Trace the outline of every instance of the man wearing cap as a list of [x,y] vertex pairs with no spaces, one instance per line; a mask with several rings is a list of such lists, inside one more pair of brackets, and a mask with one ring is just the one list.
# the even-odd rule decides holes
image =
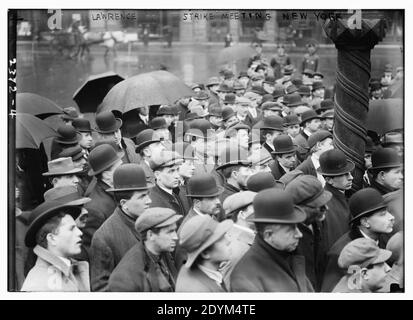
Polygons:
[[95,130],[98,134],[100,140],[114,140],[119,147],[119,149],[124,151],[124,155],[122,159],[123,163],[139,163],[139,158],[135,151],[135,144],[131,139],[123,137],[120,129],[123,123],[121,119],[115,117],[111,111],[104,111],[96,115],[96,126]]
[[153,172],[150,167],[150,163],[153,156],[159,154],[164,150],[165,150],[165,146],[162,144],[158,134],[156,134],[154,130],[150,129],[145,129],[139,133],[136,137],[136,153],[140,155],[141,159],[139,163],[144,171],[146,176],[147,182],[155,184],[155,177]]
[[209,114],[207,120],[211,123],[212,127],[215,131],[217,133],[223,130],[222,127],[223,118],[222,115],[222,108],[217,104],[212,104],[214,105],[210,105],[208,109]]
[[257,234],[251,247],[244,255],[235,267],[231,274],[231,291],[240,292],[312,292],[313,288],[305,273],[305,264],[304,257],[296,254],[295,251],[303,234],[298,229],[297,224],[303,222],[307,217],[300,207],[294,206],[291,195],[284,191],[273,188],[261,191],[253,199],[254,218],[247,219],[255,223]]
[[238,123],[228,128],[225,133],[225,138],[229,139],[229,143],[233,146],[236,146],[241,148],[248,149],[248,135],[250,130],[249,126],[243,123]]
[[[257,115],[256,109],[255,108],[251,108],[251,103],[249,99],[242,97],[236,99],[235,105],[235,109],[236,115],[238,122],[245,124],[251,127]],[[250,113],[251,109],[254,109],[255,113],[255,117]]]
[[236,99],[236,95],[233,93],[228,93],[227,95],[226,93],[224,100],[222,102],[223,106],[227,106],[232,108],[235,112],[236,108],[235,103]]
[[380,82],[376,81],[375,81],[370,84],[370,100],[379,100],[383,99],[383,94]]
[[145,173],[139,165],[135,164],[123,164],[115,170],[113,178],[113,187],[108,189],[107,192],[113,192],[117,205],[113,213],[100,227],[93,235],[90,252],[91,285],[92,291],[107,291],[110,274],[128,250],[141,240],[139,234],[134,227],[136,219],[148,208],[151,201],[149,195],[149,187],[146,181]]
[[404,145],[403,132],[399,130],[393,130],[395,131],[390,131],[385,133],[380,140],[381,140],[381,146],[385,148],[391,148],[395,150],[402,159],[404,152]]
[[157,112],[156,116],[163,117],[165,120],[166,124],[171,135],[171,140],[175,142],[175,129],[177,124],[175,120],[178,111],[176,110],[178,109],[173,106],[167,105],[161,105]]
[[321,123],[319,114],[318,116],[314,110],[310,110],[303,113],[301,117],[301,123],[302,131],[293,139],[298,146],[298,151],[301,158],[304,158],[306,153],[308,152],[308,140],[311,135],[317,132],[320,128]]
[[238,120],[236,112],[230,107],[223,107],[222,111],[223,127],[225,129],[226,129],[238,122]]
[[73,125],[73,121],[77,119],[79,119],[79,114],[75,107],[65,107],[67,108],[63,108],[63,113],[60,117],[66,125]]
[[362,238],[354,240],[345,246],[340,254],[338,261],[339,266],[345,270],[347,270],[347,275],[344,275],[333,290],[333,292],[350,293],[368,293],[381,292],[386,285],[387,275],[391,269],[386,262],[392,255],[391,251],[379,248],[375,242],[369,239]]
[[283,134],[274,138],[273,142],[274,150],[272,154],[275,158],[274,162],[271,166],[271,171],[274,176],[276,180],[280,179],[283,175],[292,170],[297,166],[297,159],[296,155],[297,147],[293,143],[292,139],[287,135]]
[[176,284],[176,292],[223,292],[228,291],[224,284],[222,272],[220,270],[222,264],[230,259],[231,255],[230,242],[226,236],[227,232],[231,229],[233,222],[229,220],[218,222],[207,215],[194,217],[184,224],[179,233],[179,242],[181,247],[188,252],[188,258],[184,266],[182,266],[179,272]]
[[53,139],[51,147],[51,160],[56,159],[61,152],[66,148],[75,146],[79,144],[82,139],[82,135],[78,132],[76,130],[72,125],[63,125],[58,127],[57,131],[58,135],[57,137]]
[[79,119],[74,119],[72,123],[73,127],[83,136],[79,142],[80,147],[82,148],[87,158],[93,145],[92,129],[91,128],[89,120],[82,118],[77,118]]
[[262,147],[266,149],[270,153],[274,151],[273,140],[278,136],[284,132],[283,119],[279,116],[269,116],[264,118],[261,125],[257,124],[254,128],[259,128],[264,141]]
[[72,257],[81,252],[82,233],[76,226],[75,220],[81,212],[81,207],[70,205],[66,205],[56,201],[49,201],[43,203],[32,211],[32,221],[27,231],[25,238],[26,247],[33,248],[33,252],[37,255],[36,265],[29,272],[20,291],[37,291],[46,292],[55,291],[59,292],[64,291],[90,291],[89,278],[89,268],[88,263],[83,261],[79,262],[72,260]]
[[217,91],[218,87],[219,89],[220,82],[218,78],[216,77],[212,77],[210,78],[209,78],[207,83],[206,86],[207,89],[209,94],[209,104],[219,103],[219,97]]
[[178,239],[177,232],[177,222],[183,217],[171,209],[165,208],[154,207],[145,210],[135,222],[136,231],[140,234],[141,241],[137,242],[123,257],[110,276],[108,289],[112,292],[173,292],[175,289],[175,283],[177,271],[171,254],[175,250]]
[[346,271],[341,268],[338,264],[338,260],[340,253],[347,244],[355,239],[362,238],[372,240],[381,248],[385,248],[388,236],[393,230],[395,219],[388,211],[383,198],[377,190],[370,188],[366,188],[358,191],[352,195],[349,201],[349,205],[351,214],[350,226],[350,230],[340,237],[328,251],[327,262],[322,287],[322,292],[331,292],[342,276],[344,276]]
[[306,220],[297,225],[303,236],[299,243],[297,251],[301,253],[305,258],[306,272],[307,276],[316,292],[320,291],[324,273],[327,251],[323,237],[323,227],[322,222],[325,218],[325,214],[328,208],[326,204],[330,200],[332,196],[330,192],[324,190],[320,182],[315,177],[308,175],[301,175],[294,179],[285,187],[285,191],[291,194],[295,205],[299,206],[306,214]]
[[262,118],[265,118],[269,116],[282,116],[283,106],[282,104],[277,102],[267,101],[268,102],[264,102],[261,106],[262,113],[260,119],[262,122]]
[[89,213],[88,219],[85,228],[84,227],[83,244],[87,250],[90,246],[92,239],[94,233],[113,212],[116,206],[116,202],[112,194],[110,194],[107,190],[113,186],[113,176],[114,172],[122,163],[121,157],[116,152],[109,144],[103,144],[94,148],[91,152],[88,159],[90,169],[88,174],[93,177],[93,179],[85,193],[86,196],[92,199],[85,207]]
[[250,162],[251,160],[251,168],[252,174],[254,174],[260,172],[270,172],[274,161],[270,153],[265,149],[262,148],[254,152],[251,152],[250,156],[248,158]]
[[172,209],[178,214],[184,216],[188,212],[189,208],[185,208],[179,193],[179,185],[180,181],[179,168],[183,161],[183,159],[177,152],[165,150],[159,154],[152,157],[150,164],[155,176],[155,187],[151,188],[150,197],[152,201],[149,207],[159,207]]
[[223,184],[224,190],[220,196],[221,204],[230,194],[236,193],[242,190],[246,190],[246,184],[248,179],[251,174],[251,163],[248,159],[247,155],[248,151],[242,148],[235,147],[229,146],[222,151],[219,158],[219,166],[217,166],[216,170],[221,172],[225,179],[224,186]]

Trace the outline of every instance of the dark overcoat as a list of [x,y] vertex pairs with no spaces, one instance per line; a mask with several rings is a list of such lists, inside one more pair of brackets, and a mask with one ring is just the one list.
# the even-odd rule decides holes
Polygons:
[[311,175],[317,177],[317,172],[311,159],[311,156],[308,156],[301,164],[297,166],[296,170],[300,170],[306,175]]
[[309,137],[302,129],[299,134],[293,139],[294,144],[298,145],[297,146],[297,154],[298,158],[300,161],[304,161],[307,156],[309,150],[308,139]]
[[178,189],[174,190],[172,195],[162,189],[157,185],[150,189],[150,195],[151,201],[150,207],[156,207],[169,208],[175,211],[179,215],[185,216],[186,212],[183,204],[178,194]]

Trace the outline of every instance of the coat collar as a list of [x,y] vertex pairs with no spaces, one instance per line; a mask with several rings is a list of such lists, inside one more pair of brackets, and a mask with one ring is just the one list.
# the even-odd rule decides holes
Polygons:
[[376,180],[370,179],[370,186],[378,191],[383,195],[392,192],[396,190],[391,189],[380,184],[375,181]]
[[116,207],[114,214],[118,216],[121,221],[130,229],[135,237],[140,241],[140,234],[136,231],[135,227],[135,223],[136,219],[134,219],[129,216],[118,206],[119,207]]
[[329,184],[326,183],[325,188],[325,190],[330,191],[333,195],[335,197],[339,199],[347,202],[347,200],[345,194],[346,193],[341,192],[337,189],[333,187]]
[[52,265],[62,272],[66,277],[69,277],[72,268],[76,265],[75,261],[71,260],[72,266],[73,267],[70,267],[66,264],[57,256],[52,253],[48,250],[38,245],[37,244],[33,250],[33,251],[39,258],[43,260]]

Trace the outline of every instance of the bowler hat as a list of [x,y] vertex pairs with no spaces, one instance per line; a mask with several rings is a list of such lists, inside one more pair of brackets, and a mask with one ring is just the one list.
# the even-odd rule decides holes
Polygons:
[[294,66],[290,64],[291,65],[286,65],[282,70],[283,75],[289,75],[293,74],[295,70]]
[[219,92],[230,93],[234,91],[233,88],[232,88],[225,84],[220,84],[220,85],[217,90]]
[[198,89],[196,88],[202,89],[202,86],[199,84],[195,83],[190,86],[191,88],[191,90]]
[[380,192],[375,189],[371,188],[365,188],[358,191],[351,196],[349,200],[349,205],[350,211],[352,218],[350,223],[352,223],[364,216],[372,214],[377,211],[387,207],[384,201],[384,199]]
[[265,102],[261,105],[261,109],[262,111],[267,110],[282,111],[283,107],[280,103],[276,102],[269,101]]
[[216,77],[212,77],[210,78],[209,78],[207,83],[206,86],[207,87],[209,87],[215,85],[219,85],[220,83],[219,79]]
[[297,92],[298,92],[299,89],[293,84],[289,86],[286,89],[286,94],[291,94]]
[[388,260],[391,256],[392,252],[388,250],[382,249],[378,246],[374,240],[361,237],[363,238],[358,238],[348,243],[342,250],[338,258],[338,266],[343,269],[347,270],[351,266],[357,265],[361,268],[364,268],[373,265],[382,263]]
[[324,190],[324,189],[321,183],[315,176],[309,175],[301,175],[293,180],[285,187],[285,191],[289,193],[292,197],[295,204],[298,205],[303,205],[315,208],[320,207],[328,203],[332,197],[331,192]]
[[245,89],[244,85],[240,82],[238,81],[234,81],[233,85],[233,89],[236,90],[245,90]]
[[324,100],[320,102],[320,106],[319,111],[322,112],[328,110],[334,109],[334,101],[331,99],[324,99]]
[[249,91],[257,94],[262,96],[266,94],[266,92],[263,88],[262,86],[252,86],[252,87]]
[[154,117],[149,123],[149,127],[154,130],[163,129],[167,129],[168,127],[168,126],[165,119],[162,117]]
[[193,136],[206,139],[211,137],[213,135],[213,131],[210,122],[204,119],[195,119],[190,123],[189,128],[185,133],[185,136]]
[[60,158],[65,158],[69,157],[72,158],[73,161],[76,161],[80,159],[84,156],[83,150],[78,144],[77,146],[66,148],[61,151],[58,156]]
[[229,196],[224,200],[223,204],[223,208],[227,219],[231,217],[233,212],[240,209],[252,204],[253,200],[257,193],[252,191],[246,190],[248,191],[241,191],[233,194]]
[[218,170],[223,169],[229,166],[240,165],[246,166],[250,166],[252,164],[251,163],[248,159],[248,151],[242,148],[232,146],[225,148],[221,153],[219,157],[219,161],[220,165],[215,169]]
[[300,121],[297,115],[293,114],[291,115],[287,115],[284,119],[284,126],[289,126],[293,125],[300,124]]
[[225,70],[223,73],[224,79],[230,79],[235,76],[234,75],[234,74],[232,70]]
[[295,92],[296,93],[289,94],[284,97],[285,99],[285,104],[289,107],[294,107],[302,105],[308,105],[307,103],[303,102],[302,101],[301,96],[299,93]]
[[283,86],[278,86],[277,88],[277,85],[276,85],[272,94],[274,98],[274,99],[278,99],[278,98],[283,96],[285,95],[285,91]]
[[315,146],[317,142],[320,142],[328,138],[333,138],[332,134],[329,131],[325,130],[319,130],[313,134],[309,137],[307,142],[308,144],[309,149],[310,149]]
[[400,167],[402,164],[401,158],[395,150],[391,148],[378,148],[377,150],[372,153],[371,159],[372,163],[372,167],[369,170],[383,169]]
[[274,100],[274,98],[272,94],[266,94],[262,97],[261,102],[261,106],[266,102],[273,102]]
[[199,100],[208,100],[209,98],[209,94],[205,91],[200,91],[196,93],[193,97],[194,99]]
[[365,153],[372,153],[377,149],[375,143],[374,145],[373,139],[369,136],[366,137]]
[[256,195],[253,201],[254,213],[254,218],[249,218],[248,220],[257,223],[282,224],[290,224],[303,222],[306,218],[305,212],[299,207],[294,205],[292,197],[288,192],[279,189],[271,188],[272,189],[267,189],[260,192]]
[[233,226],[233,220],[225,220],[221,222],[215,221],[211,216],[207,215],[201,216],[197,215],[183,224],[179,234],[179,242],[181,247],[186,250],[188,254],[185,266],[189,269],[191,267],[201,253],[223,237]]
[[64,158],[60,158],[52,160],[47,163],[48,167],[48,171],[42,174],[44,176],[54,176],[69,175],[73,175],[82,171],[82,168],[77,168],[74,166],[72,158],[68,157]]
[[135,228],[140,234],[148,230],[155,228],[159,228],[168,226],[180,220],[183,216],[178,214],[173,210],[169,208],[159,207],[153,207],[145,210],[138,218],[135,223]]
[[328,176],[336,176],[343,175],[353,170],[355,166],[353,162],[347,159],[345,155],[341,150],[337,149],[332,149],[322,153],[319,159],[320,166],[317,170],[321,175]]
[[322,78],[323,80],[324,76],[321,72],[314,72],[313,76],[318,76]]
[[72,205],[63,204],[58,201],[48,201],[44,202],[35,208],[31,213],[31,219],[32,221],[28,228],[25,238],[25,243],[27,247],[31,248],[37,245],[36,241],[36,237],[37,233],[46,222],[51,218],[62,212],[71,215],[75,219],[80,215],[81,211],[81,207]]
[[218,105],[216,104],[208,107],[208,111],[210,116],[221,117],[222,117],[222,108]]
[[223,192],[223,188],[217,185],[215,178],[210,174],[198,174],[200,175],[195,175],[188,180],[187,187],[187,197],[202,198],[215,197],[219,195]]
[[372,82],[370,85],[370,91],[373,92],[381,89],[381,83],[379,82]]
[[91,132],[91,126],[89,120],[82,118],[77,118],[72,121],[72,126],[79,132]]
[[231,118],[231,117],[236,115],[235,111],[230,107],[224,107],[222,110],[222,117],[224,121],[226,121]]
[[280,131],[284,131],[283,123],[284,123],[283,119],[279,116],[273,115],[266,117],[263,120],[263,124],[261,128],[262,129],[267,129]]
[[150,168],[154,171],[158,170],[158,169],[167,167],[171,167],[175,165],[180,164],[184,161],[183,160],[182,156],[178,153],[174,151],[167,150],[163,150],[159,153],[161,154],[156,154],[152,156],[149,162],[150,166]]
[[245,77],[249,77],[247,72],[245,71],[240,71],[238,78]]
[[97,147],[104,144],[110,145],[116,152],[118,155],[118,157],[123,158],[125,154],[125,153],[124,149],[120,148],[122,147],[118,145],[114,139],[99,139],[95,144],[92,150]]
[[55,187],[45,192],[43,196],[46,203],[47,202],[52,201],[56,201],[66,205],[80,206],[85,204],[91,201],[91,198],[81,196],[76,186],[74,185],[64,185],[66,186]]
[[275,81],[275,77],[271,76],[266,76],[264,82],[265,83],[267,83],[271,85],[274,85]]
[[320,117],[315,111],[311,109],[311,110],[306,111],[302,113],[301,118],[301,126],[304,126],[307,121],[310,121],[314,119],[320,119]]
[[190,143],[182,141],[181,141],[174,143],[172,146],[172,151],[174,151],[181,155],[184,160],[194,160],[196,159],[195,154],[196,152],[194,148]]
[[161,105],[156,114],[159,116],[166,115],[175,115],[175,111],[171,106],[167,105]]
[[311,91],[309,87],[310,86],[304,85],[300,85],[298,89],[298,93],[302,96],[309,96],[311,95]]
[[143,169],[140,165],[133,163],[127,163],[119,166],[115,171],[113,175],[113,186],[105,191],[111,192],[143,190],[146,190],[153,186],[147,184],[146,177],[145,173]]
[[96,132],[105,134],[108,133],[113,133],[117,131],[122,125],[122,120],[118,118],[116,118],[114,114],[110,111],[105,111],[98,113],[96,116],[96,125],[95,130]]
[[58,135],[55,140],[57,143],[67,145],[76,144],[80,141],[82,137],[80,133],[76,131],[76,129],[71,125],[63,125],[59,127],[58,127],[57,131]]
[[334,117],[334,110],[328,110],[324,112],[320,115],[321,120],[322,119],[333,119]]
[[305,105],[301,105],[297,107],[296,106],[294,110],[293,109],[293,113],[300,117],[301,117],[302,114],[307,111],[313,110],[313,109]]
[[325,87],[323,83],[324,82],[318,81],[317,81],[313,83],[312,86],[312,91],[314,91],[320,89],[324,89]]
[[223,102],[225,104],[235,104],[236,97],[234,93],[230,93],[226,94],[224,99]]
[[75,107],[65,107],[67,108],[63,108],[63,114],[61,116],[62,119],[67,120],[73,120],[79,117],[79,115]]
[[145,147],[153,143],[161,142],[160,141],[160,139],[157,133],[152,129],[146,129],[142,131],[136,136],[136,152],[138,153]]
[[284,189],[284,184],[281,182],[275,179],[273,175],[269,172],[259,172],[250,176],[247,180],[247,189],[254,192],[259,192],[266,189],[273,188]]
[[310,78],[313,77],[314,73],[314,71],[310,69],[306,68],[302,73],[304,75],[306,75],[310,77]]
[[88,173],[89,176],[94,176],[110,168],[114,164],[122,158],[117,154],[115,150],[111,145],[107,144],[102,144],[95,147],[90,153],[88,159],[90,169]]
[[393,132],[389,132],[385,133],[381,139],[381,145],[384,147],[389,146],[395,144],[403,144],[403,136],[401,132],[391,131]]
[[273,141],[274,151],[270,152],[273,154],[278,155],[295,152],[297,150],[297,146],[293,144],[293,142],[290,136],[288,135],[283,134],[274,138]]
[[292,78],[291,80],[292,84],[296,86],[298,88],[303,85],[303,81],[302,81],[301,77],[295,76],[297,77]]

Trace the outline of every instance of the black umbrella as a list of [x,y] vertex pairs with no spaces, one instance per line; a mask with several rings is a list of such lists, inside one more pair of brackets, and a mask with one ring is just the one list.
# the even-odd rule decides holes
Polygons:
[[103,100],[103,99],[112,87],[123,80],[124,78],[113,72],[107,72],[102,74],[94,75],[90,76],[82,86],[77,90],[73,96],[73,99],[77,104],[79,106],[80,112],[84,113],[89,112],[96,112],[98,106]]
[[41,119],[44,119],[50,116],[63,113],[63,110],[52,101],[49,99],[34,93],[17,93],[16,98],[16,105],[18,113],[25,113],[30,114],[36,116]]

